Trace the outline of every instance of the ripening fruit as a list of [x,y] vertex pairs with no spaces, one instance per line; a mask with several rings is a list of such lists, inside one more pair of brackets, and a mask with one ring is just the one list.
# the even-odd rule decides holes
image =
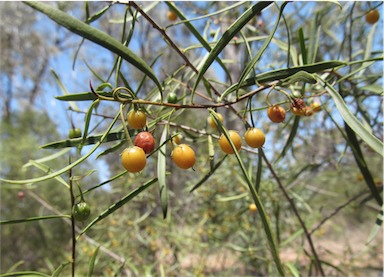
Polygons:
[[269,106],[267,113],[269,118],[272,122],[279,123],[283,122],[285,119],[286,114],[285,109],[278,105],[274,105],[270,107]]
[[322,110],[321,105],[319,102],[314,102],[310,104],[311,109],[315,112],[318,112]]
[[88,204],[86,202],[82,201],[74,205],[72,209],[72,213],[74,218],[78,221],[83,221],[87,220],[90,214],[90,208]]
[[253,212],[257,211],[257,206],[253,203],[249,205],[249,210]]
[[128,125],[133,129],[141,129],[145,127],[146,123],[146,117],[145,113],[139,110],[131,110],[128,114]]
[[194,150],[189,146],[185,144],[180,144],[175,147],[171,155],[173,162],[179,167],[183,169],[187,169],[191,167],[195,164],[196,158]]
[[300,109],[295,107],[291,107],[291,109],[292,113],[298,116],[302,116],[305,115],[306,109],[304,108],[305,109]]
[[123,167],[129,172],[135,173],[140,171],[143,170],[146,164],[146,157],[145,153],[143,149],[137,146],[127,148],[123,151],[121,159]]
[[366,22],[370,24],[374,24],[379,20],[380,14],[378,10],[375,9],[370,11],[365,15],[365,18]]
[[245,140],[248,146],[255,148],[259,148],[263,146],[265,142],[265,137],[264,133],[260,129],[254,128],[250,128],[246,131],[245,136]]
[[168,20],[173,21],[177,20],[177,15],[176,13],[172,11],[168,11],[167,14],[167,16]]
[[155,147],[155,140],[151,133],[143,131],[143,132],[138,133],[134,141],[135,146],[137,146],[143,149],[146,154],[147,154],[153,151]]
[[78,138],[82,136],[82,132],[81,129],[77,128],[72,128],[71,130],[70,128],[69,134],[69,138],[71,139]]
[[311,116],[315,113],[314,112],[312,108],[307,106],[305,109],[305,116]]
[[[234,152],[233,148],[232,148],[230,143],[227,139],[224,134],[222,134],[219,139],[219,144],[222,151],[228,154],[233,154]],[[242,144],[241,138],[237,131],[231,130],[229,130],[228,132],[231,140],[235,147],[237,151],[240,151]]]
[[[208,123],[213,129],[217,130],[217,125],[213,118],[211,117],[213,116],[209,116],[207,119]],[[222,114],[218,113],[217,112],[217,117],[222,124],[224,120]]]
[[170,103],[174,104],[177,103],[177,96],[174,92],[170,92],[167,97],[167,102]]

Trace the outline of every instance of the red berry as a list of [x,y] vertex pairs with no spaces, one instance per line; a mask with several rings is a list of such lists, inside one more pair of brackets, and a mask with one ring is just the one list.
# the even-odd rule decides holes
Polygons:
[[137,146],[143,149],[146,154],[147,154],[153,151],[155,147],[155,142],[154,138],[151,133],[147,132],[143,131],[145,132],[140,132],[136,137],[134,142],[135,146]]

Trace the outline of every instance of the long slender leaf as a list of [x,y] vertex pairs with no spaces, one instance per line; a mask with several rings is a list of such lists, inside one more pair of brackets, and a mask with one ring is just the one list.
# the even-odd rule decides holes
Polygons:
[[200,81],[203,77],[205,73],[216,58],[221,52],[229,42],[247,23],[265,8],[273,3],[270,1],[262,1],[264,2],[259,2],[252,6],[248,9],[229,27],[215,46],[211,51],[207,59],[199,73],[193,88],[192,93],[194,93]]
[[317,75],[315,75],[317,79],[325,88],[330,95],[333,99],[335,103],[336,107],[344,120],[355,133],[360,136],[360,138],[376,152],[383,156],[383,143],[368,131],[362,124],[351,112],[346,105],[344,101],[338,92],[327,82]]
[[286,143],[282,151],[278,157],[275,162],[276,163],[282,158],[286,155],[287,152],[290,148],[296,135],[298,128],[300,120],[300,118],[299,116],[295,116],[295,117],[291,130],[290,134]]
[[[52,69],[51,68],[51,72],[54,77],[55,80],[64,95],[69,95],[69,93],[65,86],[64,85],[61,81],[59,77],[56,72]],[[73,110],[79,110],[79,109],[76,103],[72,101],[70,101],[69,104]]]
[[370,233],[366,242],[366,244],[368,244],[374,239],[381,227],[383,223],[384,217],[384,206],[382,206],[382,208],[379,213],[376,219],[376,220],[375,224]]
[[348,140],[351,145],[352,152],[355,158],[355,160],[366,183],[368,187],[376,201],[380,206],[383,205],[383,201],[379,191],[378,190],[375,184],[374,180],[366,163],[358,141],[354,131],[352,131],[352,129],[346,122],[345,124],[345,129],[348,139]]
[[[255,77],[244,80],[240,87],[241,88],[252,86],[256,84],[256,80],[259,83],[263,83],[270,82],[287,78],[299,72],[300,71],[304,71],[308,73],[314,73],[323,71],[327,69],[335,68],[341,66],[346,66],[347,63],[340,61],[326,61],[308,65],[300,66],[289,68],[279,69],[259,74]],[[238,84],[239,83],[235,83],[227,89],[227,90],[223,92],[222,97],[232,92],[236,91]]]
[[[184,25],[188,28],[195,37],[209,53],[212,49],[210,45],[208,43],[200,33],[190,22],[185,16],[177,7],[173,2],[169,1],[165,1],[169,8],[174,11],[181,20],[183,20]],[[226,74],[230,82],[232,82],[231,74],[230,73],[228,69],[219,57],[214,58],[219,64],[222,68]]]
[[[63,149],[51,155],[35,160],[34,161],[38,163],[42,163],[53,160],[59,157],[60,157],[69,151],[71,149]],[[26,168],[33,165],[31,164],[33,163],[29,162],[22,166],[25,168]]]
[[[43,145],[41,148],[46,149],[52,148],[54,149],[70,147],[75,147],[79,145],[82,141],[82,138],[76,138],[74,139],[68,139],[54,142]],[[112,132],[107,135],[103,142],[108,142],[125,139],[125,133],[122,131],[115,131],[117,132]],[[88,145],[95,144],[99,142],[103,136],[102,134],[98,134],[100,135],[96,135],[87,137],[83,145]],[[130,136],[134,136],[135,132],[134,130],[129,130],[129,131]]]
[[281,7],[279,13],[278,18],[275,23],[275,25],[272,31],[261,47],[258,52],[247,65],[246,67],[241,74],[237,85],[236,92],[238,92],[242,84],[245,79],[253,69],[267,48],[273,37],[276,31],[278,26],[284,9],[288,2],[284,2]]
[[93,272],[96,258],[100,248],[100,245],[99,245],[94,252],[89,262],[88,272],[87,276],[90,277],[94,276],[93,275]]
[[[35,167],[41,170],[46,173],[53,172],[54,172],[50,167],[44,164],[36,162],[36,161],[31,160],[30,163]],[[56,176],[55,179],[62,184],[67,188],[69,188],[70,187],[68,183],[60,176]]]
[[9,277],[26,276],[37,277],[35,276],[50,277],[50,275],[47,275],[47,274],[35,271],[20,271],[18,272],[12,272],[1,274],[0,273],[0,277]]
[[66,266],[70,264],[70,262],[65,262],[67,263],[60,264],[55,270],[52,274],[51,277],[59,277],[62,271]]
[[4,225],[22,223],[27,223],[33,221],[47,220],[52,219],[65,218],[69,218],[72,216],[68,215],[50,215],[46,216],[43,216],[33,217],[21,219],[10,220],[6,220],[0,221],[0,225]]
[[25,1],[25,3],[34,9],[43,13],[57,23],[70,31],[83,37],[107,49],[120,56],[141,71],[146,75],[151,78],[158,88],[161,93],[162,91],[162,87],[152,69],[139,57],[117,40],[109,35],[73,17],[66,13],[41,2]]
[[160,145],[162,145],[159,149],[158,153],[157,171],[159,183],[160,199],[163,214],[163,218],[166,218],[167,214],[168,206],[168,191],[166,183],[166,148],[167,134],[168,134],[167,130],[168,130],[166,126],[164,126],[164,129],[161,136],[160,141]]
[[83,234],[87,232],[90,228],[98,222],[105,218],[120,208],[131,200],[143,191],[149,187],[158,180],[157,178],[153,178],[144,184],[133,191],[126,195],[117,202],[112,205],[107,209],[100,214],[100,215],[87,225],[77,237],[77,239]]

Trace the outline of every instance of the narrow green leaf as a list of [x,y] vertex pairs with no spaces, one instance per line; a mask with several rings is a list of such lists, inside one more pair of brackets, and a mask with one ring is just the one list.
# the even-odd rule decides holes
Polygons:
[[313,15],[313,19],[310,23],[310,25],[308,35],[309,36],[308,41],[308,46],[307,59],[309,64],[311,64],[315,62],[319,45],[321,26],[322,25],[319,25],[317,21],[317,17],[318,13],[314,17]]
[[205,180],[208,180],[210,176],[212,176],[214,173],[220,166],[227,156],[226,154],[219,162],[215,164],[207,174],[195,185],[194,185],[190,191],[190,193],[197,189],[199,187],[207,181]]
[[94,109],[100,102],[100,100],[99,99],[95,99],[97,100],[93,101],[87,112],[85,119],[83,136],[78,148],[79,154],[84,144],[85,143],[86,143],[88,132],[90,122],[92,114],[92,113]]
[[203,77],[205,73],[216,58],[221,52],[229,42],[247,23],[265,8],[273,3],[270,1],[262,1],[264,2],[259,2],[252,6],[247,10],[228,28],[212,50],[211,50],[209,55],[198,75],[192,91],[192,93],[195,91],[200,81]]
[[384,206],[382,206],[382,208],[379,213],[376,219],[375,225],[374,226],[371,231],[366,242],[366,244],[368,244],[375,238],[383,223],[384,217]]
[[[83,138],[77,138],[73,139],[69,139],[53,142],[44,145],[40,147],[44,149],[49,149],[51,148],[56,149],[60,148],[75,147],[79,145],[82,141]],[[109,142],[119,140],[124,140],[125,138],[125,134],[124,132],[119,130],[119,131],[109,133],[102,142]],[[102,137],[103,137],[102,133],[97,135],[86,137],[86,141],[82,144],[85,145],[90,145],[94,144],[99,143]],[[135,134],[135,130],[129,130],[130,136],[132,136]]]
[[262,160],[263,155],[262,150],[263,152],[262,148],[259,148],[258,155],[257,174],[256,172],[255,188],[258,193],[259,191],[261,183],[262,169],[263,158]]
[[317,80],[324,86],[327,91],[333,99],[335,103],[336,107],[344,120],[355,133],[360,136],[360,138],[376,152],[383,156],[383,143],[378,139],[370,133],[367,130],[362,124],[351,112],[346,105],[344,101],[340,95],[330,84],[323,80],[320,76],[316,75]]
[[68,215],[50,215],[46,216],[42,216],[26,218],[22,219],[8,220],[4,220],[0,221],[0,225],[16,224],[21,223],[28,223],[34,221],[47,220],[52,219],[65,218],[69,218],[72,216]]
[[248,192],[247,192],[237,195],[225,197],[218,197],[216,200],[216,201],[221,202],[225,202],[237,200],[241,199],[248,196]]
[[60,264],[55,270],[52,274],[51,277],[59,277],[62,271],[66,266],[70,264],[70,262],[65,262],[67,263]]
[[50,277],[50,275],[47,275],[47,274],[35,271],[21,271],[17,272],[12,272],[1,274],[0,273],[0,277],[8,277],[25,276],[29,276],[34,277],[39,276],[46,277]]
[[89,24],[98,19],[107,11],[109,10],[109,8],[114,4],[112,3],[110,4],[109,4],[105,7],[96,13],[92,16],[89,16],[88,14],[86,21],[85,19],[85,23]]
[[284,157],[289,149],[291,148],[292,144],[297,132],[300,120],[300,118],[299,116],[295,116],[295,118],[293,124],[291,128],[291,131],[286,143],[282,151],[278,157],[275,162],[276,163]]
[[114,152],[121,148],[124,144],[125,146],[126,141],[124,140],[121,141],[114,145],[99,153],[96,157],[96,159],[97,159],[103,156]]
[[315,77],[311,74],[306,72],[307,71],[300,71],[288,77],[281,80],[281,86],[286,86],[294,84],[298,82],[300,82],[314,84],[317,82]]
[[160,144],[162,145],[159,149],[158,153],[157,170],[159,184],[160,198],[161,205],[163,214],[163,218],[166,218],[167,214],[168,206],[168,191],[166,183],[166,144],[168,132],[166,131],[169,129],[165,125],[160,139]]
[[88,272],[87,276],[90,277],[94,276],[93,275],[93,272],[96,258],[99,251],[100,246],[98,246],[94,252],[89,262]]
[[[335,68],[341,66],[346,66],[347,63],[340,61],[324,61],[326,62],[321,62],[313,64],[289,68],[279,69],[259,74],[254,78],[248,78],[241,84],[240,88],[243,88],[255,85],[257,82],[260,83],[273,82],[271,81],[281,80],[289,77],[300,71],[304,71],[308,73],[314,73],[323,71],[327,69]],[[223,92],[222,97],[232,92],[236,91],[238,84],[237,82],[231,86],[225,91]]]
[[296,277],[300,277],[300,273],[298,269],[294,266],[295,265],[289,262],[288,262],[284,264],[286,265],[285,266],[289,269],[292,274],[292,276]]
[[[65,86],[64,86],[56,72],[52,69],[51,68],[51,72],[54,77],[55,80],[64,95],[69,95],[69,93]],[[69,104],[73,110],[79,110],[79,109],[76,103],[71,101],[70,100]]]
[[[35,167],[46,173],[55,172],[50,167],[41,163],[35,162],[37,161],[30,160],[29,162]],[[67,188],[69,188],[70,187],[68,183],[60,176],[56,176],[55,179],[62,184]]]
[[152,79],[159,89],[160,93],[162,91],[162,87],[151,68],[139,57],[117,40],[109,35],[73,17],[66,13],[41,2],[25,1],[25,3],[34,9],[42,12],[58,24],[64,27],[70,31],[83,37],[107,49],[120,56]]
[[147,182],[143,185],[134,190],[128,194],[126,195],[117,202],[112,205],[107,209],[104,211],[96,218],[85,227],[77,237],[76,239],[78,240],[80,236],[87,232],[90,228],[98,222],[105,218],[120,208],[131,200],[138,195],[143,191],[148,188],[159,179],[153,178]]
[[275,23],[275,25],[272,31],[261,47],[258,52],[251,60],[241,74],[239,78],[239,79],[236,90],[237,97],[238,99],[238,92],[241,87],[242,84],[245,79],[253,69],[256,65],[256,64],[259,60],[267,48],[273,37],[276,31],[278,26],[284,9],[288,2],[284,2],[281,7],[279,13],[278,18]]
[[[200,33],[190,22],[181,11],[177,7],[173,2],[169,1],[165,1],[165,4],[172,10],[176,13],[178,17],[182,20],[184,24],[190,31],[206,50],[209,52],[213,49],[211,47],[209,44]],[[222,68],[226,74],[229,80],[229,82],[233,82],[232,81],[231,75],[228,69],[224,64],[222,60],[218,57],[214,58]]]
[[[56,99],[62,101],[93,101],[97,99],[99,99],[91,92],[79,92],[81,93],[77,93],[60,96],[55,96]],[[101,96],[109,97],[113,97],[111,92],[99,91],[97,91],[95,92]],[[129,98],[128,94],[124,94],[122,93],[118,95],[129,100]]]
[[[62,156],[63,155],[69,151],[71,149],[63,149],[53,154],[33,161],[38,163],[42,163],[50,161]],[[33,163],[29,162],[24,165],[23,164],[23,168],[26,168],[32,165],[32,164]]]
[[345,122],[345,126],[344,126],[348,140],[349,143],[356,162],[365,181],[368,187],[376,201],[380,206],[383,205],[383,201],[379,191],[376,186],[374,180],[374,179],[366,163],[358,141],[355,133],[349,125]]
[[304,65],[308,63],[307,60],[307,51],[305,43],[304,33],[302,28],[300,28],[298,32],[298,36],[300,48],[301,53],[302,57],[302,60]]

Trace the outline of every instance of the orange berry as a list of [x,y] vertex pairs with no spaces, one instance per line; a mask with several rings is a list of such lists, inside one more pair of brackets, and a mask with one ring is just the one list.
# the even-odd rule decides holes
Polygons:
[[[217,130],[217,125],[213,118],[211,117],[213,116],[209,116],[207,119],[208,123],[213,129]],[[217,117],[222,124],[224,120],[222,114],[218,113],[217,112]]]
[[189,146],[185,144],[180,144],[175,147],[172,152],[171,156],[174,163],[179,167],[183,169],[187,169],[191,167],[195,164],[196,158],[194,150]]
[[177,15],[176,13],[172,11],[168,11],[167,14],[167,16],[168,20],[173,21],[177,20]]
[[285,109],[278,105],[274,105],[270,107],[269,106],[267,113],[269,118],[272,122],[279,123],[283,122],[285,119],[286,114]]
[[378,10],[375,9],[370,11],[365,15],[365,18],[366,22],[370,24],[374,24],[379,20],[380,14]]
[[[219,144],[222,151],[228,154],[233,154],[234,152],[233,148],[232,148],[230,143],[227,139],[224,134],[222,134],[219,139]],[[240,151],[242,144],[241,138],[237,131],[231,130],[229,130],[228,132],[231,140],[237,151]]]
[[121,159],[123,167],[129,172],[135,173],[140,171],[143,170],[146,164],[146,157],[145,153],[143,149],[137,146],[127,148],[123,151]]
[[259,148],[263,146],[265,142],[265,137],[264,133],[260,129],[254,128],[250,128],[246,131],[245,136],[245,140],[247,144],[251,147],[255,148]]

